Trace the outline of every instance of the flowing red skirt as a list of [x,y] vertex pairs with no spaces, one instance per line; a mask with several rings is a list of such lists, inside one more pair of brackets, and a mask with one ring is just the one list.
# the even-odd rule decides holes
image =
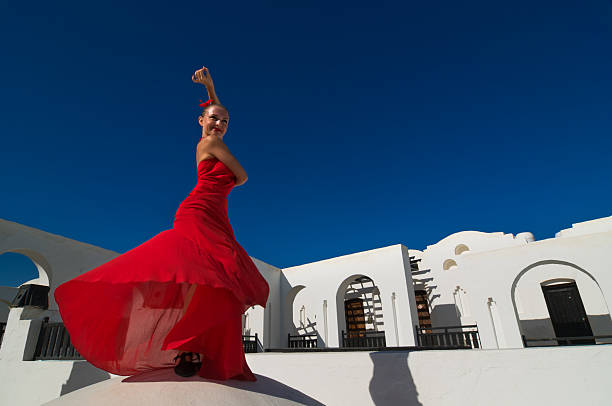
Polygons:
[[[225,198],[233,186],[233,174],[218,160],[203,161],[198,167],[199,180],[196,187],[180,206],[172,229],[164,231],[143,244],[88,272],[57,287],[55,291],[55,299],[74,346],[81,355],[95,366],[117,375],[130,375],[154,369],[175,366],[173,359],[179,351],[201,353],[202,367],[198,375],[213,379],[227,379],[256,380],[245,360],[242,341],[241,314],[250,306],[258,304],[265,307],[268,295],[268,285],[242,247],[236,242],[227,217]],[[186,306],[190,289],[194,285],[193,296]]]

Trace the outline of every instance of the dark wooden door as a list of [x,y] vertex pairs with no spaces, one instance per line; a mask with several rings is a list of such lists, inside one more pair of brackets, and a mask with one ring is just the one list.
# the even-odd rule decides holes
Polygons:
[[[556,336],[557,337],[572,337],[593,336],[592,330],[586,314],[576,283],[572,282],[547,286],[542,286],[542,288],[547,306]],[[570,340],[572,341],[559,340],[559,345],[595,344],[594,339]]]
[[428,298],[426,290],[415,290],[416,308],[417,308],[419,323],[419,327],[428,329],[427,332],[431,334],[431,321],[429,309],[428,304]]
[[347,332],[347,338],[353,338],[363,336],[366,330],[364,308],[362,299],[352,299],[345,301],[345,313]]

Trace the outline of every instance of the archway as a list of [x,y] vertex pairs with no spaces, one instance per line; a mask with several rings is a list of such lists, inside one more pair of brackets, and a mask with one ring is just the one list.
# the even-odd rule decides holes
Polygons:
[[35,260],[25,253],[25,250],[11,251],[0,253],[0,273],[1,277],[0,286],[18,287],[24,284],[32,284],[49,285],[49,280],[48,275],[44,268]]
[[298,285],[292,288],[285,297],[284,306],[284,329],[285,333],[284,337],[286,338],[286,334],[297,335],[297,328],[294,322],[294,302],[297,294],[306,287],[303,285]]
[[[551,316],[547,302],[546,293],[553,286],[575,286],[575,294],[583,306],[587,320],[585,320],[592,330],[592,334],[596,336],[612,334],[612,318],[604,296],[595,278],[586,270],[572,263],[564,261],[549,260],[535,263],[529,266],[519,273],[512,285],[511,295],[515,313],[521,333],[528,340],[538,340],[557,337]],[[529,345],[558,345],[556,340],[549,341],[536,341]],[[602,343],[611,343],[610,339],[597,340]]]
[[380,290],[373,280],[368,276],[359,274],[350,276],[343,281],[338,288],[336,296],[338,329],[339,343],[343,344],[343,330],[347,337],[353,335],[355,336],[378,332],[384,338],[384,328],[382,302],[380,296]]
[[313,304],[309,299],[308,294],[309,290],[301,288],[296,294],[293,301],[292,312],[293,310],[292,319],[292,326],[294,334],[302,336],[307,335],[318,335],[318,331],[316,317],[317,309],[313,308]]
[[[0,322],[6,322],[8,318],[9,307],[16,298],[17,295],[22,296],[27,296],[27,300],[46,309],[49,299],[48,294],[50,281],[48,269],[50,268],[45,258],[40,254],[34,251],[26,249],[14,249],[6,251],[0,253],[0,275],[2,275],[2,280],[0,288]],[[25,292],[31,287],[37,289]]]

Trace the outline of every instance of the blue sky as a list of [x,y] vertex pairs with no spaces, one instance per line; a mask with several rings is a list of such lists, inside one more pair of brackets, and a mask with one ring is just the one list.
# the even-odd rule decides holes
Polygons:
[[[280,1],[194,3],[174,4],[150,2],[13,2],[0,6],[0,35],[2,47],[0,115],[2,192],[0,217],[123,253],[171,226],[175,210],[196,182],[194,148],[201,133],[196,118],[204,89],[190,82],[193,71],[205,64],[210,68],[222,102],[230,109],[231,117],[226,143],[247,170],[250,180],[230,194],[228,209],[237,239],[250,255],[280,268],[398,243],[420,250],[459,230],[531,232],[540,240],[573,223],[611,215],[612,127],[612,1],[529,1],[502,3],[489,1],[387,2],[296,2],[296,7]],[[7,253],[0,258],[0,285],[17,284],[29,278],[26,262]]]

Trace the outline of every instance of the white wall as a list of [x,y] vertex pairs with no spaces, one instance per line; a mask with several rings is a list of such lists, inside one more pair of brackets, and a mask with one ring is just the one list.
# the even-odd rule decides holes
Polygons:
[[37,406],[54,399],[61,395],[110,378],[114,376],[93,366],[85,361],[44,361],[10,362],[3,360],[0,369],[0,405]]
[[572,224],[572,227],[568,229],[564,229],[558,232],[555,237],[558,238],[570,237],[575,236],[603,232],[608,232],[612,231],[612,216],[606,217]]
[[256,266],[270,287],[270,291],[265,310],[262,306],[254,306],[250,308],[245,312],[246,318],[246,324],[244,334],[253,335],[258,334],[258,339],[263,348],[278,347],[281,345],[279,339],[281,332],[282,326],[280,314],[281,313],[280,290],[281,273],[280,269],[254,258],[252,258]]
[[[545,315],[540,284],[553,279],[567,279],[576,280],[590,317],[609,313],[609,304],[612,300],[612,260],[607,253],[612,244],[612,232],[604,233],[584,234],[579,236],[549,239],[518,246],[467,255],[459,261],[456,269],[450,270],[456,274],[456,279],[470,292],[473,315],[478,324],[484,348],[517,348],[522,346],[521,333],[519,322],[520,314],[516,311],[513,296],[514,289],[518,290],[520,311],[532,318]],[[495,326],[493,322],[496,318],[501,325]],[[490,301],[494,302],[492,307],[486,304]],[[605,326],[599,329],[600,333],[605,331]]]
[[[607,405],[612,397],[612,388],[608,382],[612,372],[612,346],[585,346],[579,347],[536,348],[512,350],[482,350],[363,352],[339,353],[269,353],[247,354],[247,362],[259,379],[256,383],[229,381],[224,385],[236,387],[239,392],[250,391],[273,394],[281,398],[292,393],[301,393],[325,405],[364,405],[388,406],[403,405],[438,406],[455,404],[496,405],[542,404],[569,405]],[[53,399],[59,395],[90,383],[104,381],[110,377],[82,362],[58,361],[35,361],[0,369],[0,404],[34,406]],[[123,385],[122,399],[131,399],[126,391],[134,390],[147,405],[167,404],[165,385],[180,386],[186,392],[185,399],[192,399],[191,392],[199,389],[198,379],[181,382],[142,382],[121,383],[121,376],[114,385]],[[110,382],[84,389],[85,396],[104,397]],[[37,376],[36,390],[32,390],[32,381],[22,380],[22,376]],[[117,398],[107,397],[109,404],[117,404]],[[178,403],[182,398],[173,397],[173,401]]]
[[475,320],[472,313],[472,308],[475,304],[472,290],[465,285],[469,283],[465,274],[457,272],[459,265],[449,265],[461,263],[463,259],[480,252],[486,252],[514,246],[520,246],[528,244],[524,238],[515,239],[512,234],[505,234],[501,232],[491,233],[472,231],[463,231],[451,235],[434,244],[427,247],[423,252],[411,249],[409,254],[420,260],[419,269],[429,271],[414,278],[418,289],[422,285],[429,293],[432,327],[474,324]]
[[36,281],[41,284],[49,284],[51,292],[49,298],[49,311],[51,317],[57,319],[57,305],[54,300],[53,293],[56,287],[62,283],[102,264],[119,255],[118,253],[95,246],[70,239],[16,223],[0,219],[0,255],[6,252],[15,252],[25,255],[33,261],[39,271],[39,277]]
[[[546,338],[555,336],[548,309],[542,291],[542,284],[548,283],[560,283],[575,282],[576,284],[594,335],[612,335],[612,323],[606,301],[598,284],[589,274],[567,264],[557,263],[545,263],[534,267],[520,277],[515,287],[514,297],[517,313],[520,320],[521,333],[530,338]],[[609,338],[600,342],[610,342]]]
[[[344,289],[354,277],[362,275],[370,278],[379,289],[382,305],[383,321],[386,341],[388,346],[414,346],[414,325],[418,323],[412,285],[406,248],[400,245],[395,245],[283,269],[282,271],[281,298],[286,298],[300,286],[305,286],[296,295],[293,307],[287,305],[283,310],[283,322],[299,320],[299,311],[303,305],[308,316],[310,328],[316,330],[319,336],[321,346],[336,347],[340,346],[340,336],[344,323]],[[285,347],[288,331],[286,323],[283,334]]]
[[14,287],[0,286],[0,322],[7,322],[8,317],[9,313],[9,306],[16,295],[18,291],[18,288]]
[[431,246],[424,251],[410,250],[410,254],[422,259],[419,264],[420,274],[414,277],[417,288],[425,288],[429,293],[432,326],[477,324],[484,348],[522,348],[521,332],[531,338],[554,337],[540,285],[555,280],[576,281],[595,335],[612,334],[612,324],[609,314],[609,304],[612,300],[611,274],[612,260],[606,253],[612,245],[612,216],[583,223],[574,224],[573,228],[557,234],[557,238],[534,242],[531,233],[522,233],[514,237],[510,234],[496,233],[464,232],[456,233]]
[[275,353],[246,355],[248,362],[255,373],[278,381],[300,391],[326,405],[418,405],[429,406],[463,404],[486,405],[554,404],[559,405],[609,405],[612,394],[609,378],[612,374],[612,346],[534,348],[511,350],[471,350],[395,352],[311,353],[279,354]]
[[15,252],[25,255],[33,261],[39,272],[39,276],[34,281],[39,284],[45,284],[50,286],[49,300],[49,308],[45,310],[30,308],[18,308],[10,309],[2,345],[0,349],[0,363],[12,360],[32,360],[42,318],[49,317],[51,321],[60,321],[59,312],[52,293],[58,285],[115,257],[118,253],[49,233],[19,224],[0,219],[0,255],[6,252]]

